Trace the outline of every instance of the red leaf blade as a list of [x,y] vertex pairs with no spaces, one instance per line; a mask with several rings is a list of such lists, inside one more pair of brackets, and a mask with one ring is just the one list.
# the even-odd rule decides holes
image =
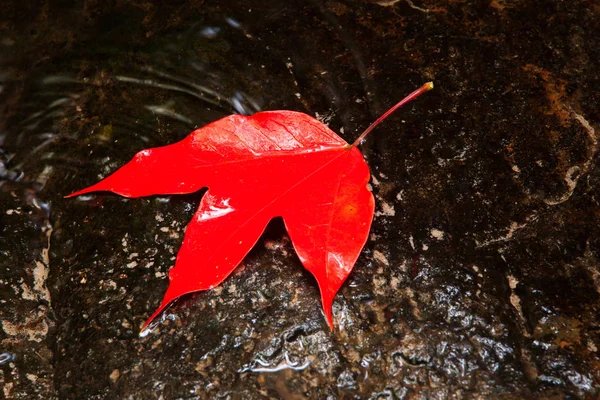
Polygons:
[[172,301],[184,294],[212,288],[222,282],[242,260],[259,238],[270,219],[282,215],[295,248],[303,264],[317,278],[327,321],[332,328],[331,304],[335,295],[351,271],[367,238],[373,214],[374,200],[366,185],[369,179],[369,170],[358,149],[351,146],[320,122],[305,114],[289,111],[260,112],[250,117],[235,115],[224,118],[197,130],[180,142],[167,146],[141,151],[127,164],[100,182],[68,197],[96,191],[110,191],[130,198],[158,194],[178,194],[194,192],[205,186],[209,189],[188,227],[174,267],[170,271],[170,285],[158,309],[145,324],[144,328]]
[[[159,307],[143,326],[142,331],[151,323],[153,319],[173,301],[179,297],[186,294],[215,287],[228,277],[252,248],[264,230],[270,219],[263,213],[256,213],[252,210],[235,208],[232,199],[214,195],[210,190],[203,196],[198,209],[186,229],[183,243],[178,253],[175,265],[169,272],[170,284]],[[249,239],[240,241],[240,237]],[[237,227],[232,232],[230,227]]]
[[[318,172],[314,179],[297,188],[299,192],[312,193],[308,204],[319,205],[308,210],[304,208],[290,209],[284,215],[285,224],[295,249],[303,264],[315,277],[319,285],[325,315],[329,325],[333,330],[333,324],[331,311],[333,299],[352,269],[364,245],[367,241],[374,210],[374,201],[372,193],[366,187],[369,180],[369,170],[358,149],[354,147],[343,153],[334,161]],[[325,188],[319,187],[319,182],[334,182],[335,184]]]

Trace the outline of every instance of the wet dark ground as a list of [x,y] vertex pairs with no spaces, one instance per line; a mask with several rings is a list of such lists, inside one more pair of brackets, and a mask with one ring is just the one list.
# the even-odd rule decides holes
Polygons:
[[[299,2],[290,5],[287,1],[203,2],[89,1],[77,2],[4,2],[0,26],[0,397],[9,399],[342,398],[398,399],[597,398],[600,392],[600,224],[598,133],[600,117],[600,5],[592,1],[456,1],[410,0]],[[386,121],[361,147],[372,170],[377,209],[370,241],[334,304],[335,332],[329,331],[321,311],[316,281],[301,267],[279,220],[273,223],[240,268],[224,284],[211,291],[185,297],[167,311],[158,327],[143,339],[138,329],[160,302],[185,227],[202,194],[127,200],[111,194],[64,200],[61,196],[94,183],[126,162],[140,149],[173,143],[197,127],[234,112],[250,114],[258,110],[291,109],[317,116],[348,141],[407,93],[431,79],[437,88]]]

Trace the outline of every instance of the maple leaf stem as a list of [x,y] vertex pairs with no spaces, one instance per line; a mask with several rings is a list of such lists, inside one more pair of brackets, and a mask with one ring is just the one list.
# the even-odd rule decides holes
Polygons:
[[434,88],[433,82],[427,82],[422,86],[418,89],[414,91],[407,96],[395,105],[382,115],[365,130],[351,146],[355,147],[359,146],[368,134],[384,120],[390,115],[405,104],[415,99],[424,93]]

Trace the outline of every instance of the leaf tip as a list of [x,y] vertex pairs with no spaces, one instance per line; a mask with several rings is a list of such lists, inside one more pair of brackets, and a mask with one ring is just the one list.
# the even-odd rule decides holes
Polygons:
[[142,326],[142,327],[139,332],[138,337],[142,338],[146,337],[149,333],[153,331],[156,326],[158,325],[159,321],[155,321],[156,316],[163,310],[159,308]]
[[329,327],[331,333],[332,332],[334,331],[334,326],[333,319],[331,315],[331,314],[327,316],[326,317],[327,323]]
[[94,191],[96,190],[94,189],[93,188],[98,185],[94,185],[78,191],[76,191],[72,193],[65,196],[63,197],[66,198],[71,198]]
[[333,297],[335,296],[335,292],[332,297],[331,293],[327,295],[326,294],[322,292],[322,305],[325,318],[331,332],[332,331],[334,330],[334,325],[333,320],[332,309]]
[[139,339],[140,338],[143,338],[147,336],[151,331],[152,330],[148,328],[148,322],[145,322],[138,334]]
[[161,307],[160,307],[152,314],[150,318],[148,318],[141,328],[139,333],[139,337],[144,337],[148,335],[154,328],[158,323],[159,322],[153,322],[158,315],[162,312],[165,306],[161,304]]

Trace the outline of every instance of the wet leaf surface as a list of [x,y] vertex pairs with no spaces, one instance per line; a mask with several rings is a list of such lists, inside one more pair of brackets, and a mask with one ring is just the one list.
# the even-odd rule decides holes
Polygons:
[[187,194],[208,188],[186,229],[185,236],[174,266],[169,271],[169,286],[159,307],[144,324],[142,334],[147,335],[146,327],[169,305],[183,295],[214,288],[226,279],[248,254],[273,218],[282,216],[299,259],[318,281],[325,317],[333,331],[331,310],[334,297],[352,269],[368,237],[374,210],[373,194],[367,189],[369,169],[357,147],[350,145],[319,121],[305,114],[291,111],[269,111],[256,113],[251,116],[231,115],[194,131],[177,144],[141,150],[126,164],[101,181],[67,196],[74,197],[96,192],[112,192],[128,198],[135,198],[160,194]]
[[[0,22],[0,147],[0,355],[0,387],[6,398],[257,398],[457,398],[467,393],[486,398],[594,397],[599,392],[599,297],[598,110],[598,8],[588,3],[494,1],[468,4],[425,0],[408,2],[244,3],[169,2],[165,7],[149,2],[116,1],[109,6],[88,0],[68,10],[55,5],[6,4]],[[108,175],[141,149],[174,143],[196,128],[234,112],[249,114],[262,110],[289,109],[315,116],[348,142],[404,93],[430,79],[437,89],[386,122],[362,147],[372,171],[371,184],[378,203],[369,242],[332,306],[338,326],[332,334],[318,312],[320,295],[313,279],[297,259],[280,221],[273,222],[233,276],[215,290],[187,296],[171,308],[153,334],[138,339],[138,330],[159,301],[142,293],[165,291],[168,273],[201,194],[129,200],[107,196],[74,203],[60,197]]]

